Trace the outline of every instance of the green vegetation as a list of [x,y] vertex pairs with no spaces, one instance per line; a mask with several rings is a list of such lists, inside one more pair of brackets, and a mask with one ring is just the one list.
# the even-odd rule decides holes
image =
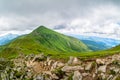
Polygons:
[[95,51],[108,49],[108,46],[100,42],[93,41],[89,40],[82,40],[82,42],[84,42],[91,50]]
[[26,54],[32,54],[30,53],[38,54],[43,52],[44,53],[47,55],[59,55],[63,53],[69,53],[82,52],[86,52],[91,51],[83,42],[77,39],[72,37],[66,36],[57,32],[51,30],[43,26],[41,26],[39,27],[29,34],[27,35],[22,36],[12,41],[11,43],[7,44],[5,48],[2,48],[1,55],[2,57],[13,58],[19,54],[23,53]]
[[70,55],[71,56],[76,56],[84,59],[88,58],[101,57],[114,54],[120,52],[120,46],[118,46],[114,48],[108,50],[92,52],[92,50],[91,50],[81,41],[77,39],[72,37],[66,36],[57,32],[51,30],[43,26],[41,26],[39,27],[29,34],[22,36],[14,40],[8,44],[4,46],[1,46],[0,49],[0,56],[6,58],[14,58],[20,54],[22,53],[27,55],[28,54],[38,54],[43,53],[47,56],[51,56],[52,58],[61,59],[61,58],[68,59]]

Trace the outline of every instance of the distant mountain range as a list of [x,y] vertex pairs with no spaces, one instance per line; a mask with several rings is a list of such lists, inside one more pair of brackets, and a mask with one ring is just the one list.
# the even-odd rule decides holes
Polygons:
[[103,50],[111,48],[116,46],[120,44],[120,40],[117,40],[108,38],[104,38],[92,36],[88,36],[78,35],[75,35],[71,34],[69,35],[79,39],[85,43],[89,48],[95,51],[99,50]]
[[8,43],[12,40],[18,37],[20,35],[14,34],[7,34],[3,36],[0,36],[0,45],[4,45]]

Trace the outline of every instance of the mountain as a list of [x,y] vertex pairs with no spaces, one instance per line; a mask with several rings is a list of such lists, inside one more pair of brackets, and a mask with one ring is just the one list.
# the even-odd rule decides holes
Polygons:
[[114,51],[116,51],[120,52],[120,45],[118,45],[114,47],[108,50]]
[[19,36],[20,35],[14,34],[6,34],[8,35],[0,36],[0,45],[4,45],[8,43]]
[[68,53],[71,52],[82,52],[91,51],[83,42],[75,38],[67,36],[64,35],[54,31],[43,26],[41,26],[39,27],[29,34],[22,36],[16,39],[7,45],[5,49],[1,52],[7,55],[10,54],[15,54],[17,55],[19,53],[25,53],[27,54],[32,53],[36,54],[41,53],[41,52],[54,54],[55,53],[60,53],[62,54],[64,52]]
[[104,38],[92,36],[88,36],[78,35],[69,35],[79,39],[85,43],[89,48],[95,51],[99,50],[103,50],[108,49],[114,47],[119,44],[120,44],[120,40],[117,40],[108,38]]

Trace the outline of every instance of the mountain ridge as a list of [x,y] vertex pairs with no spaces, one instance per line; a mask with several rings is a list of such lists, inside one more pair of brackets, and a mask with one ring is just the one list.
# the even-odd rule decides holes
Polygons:
[[59,33],[47,28],[44,26],[40,26],[34,30],[29,34],[22,36],[16,39],[7,45],[7,46],[2,52],[2,53],[7,54],[15,54],[17,55],[19,53],[23,53],[27,54],[31,53],[38,54],[43,52],[49,54],[49,53],[52,54],[52,55],[61,53],[65,52],[69,53],[67,52],[84,52],[91,51],[83,42],[75,38],[63,35],[64,34]]
[[87,36],[81,35],[67,34],[69,35],[76,38],[81,40],[83,42],[91,49],[95,51],[102,50],[106,50],[116,46],[120,44],[120,40],[110,39],[112,38],[104,38],[93,36]]

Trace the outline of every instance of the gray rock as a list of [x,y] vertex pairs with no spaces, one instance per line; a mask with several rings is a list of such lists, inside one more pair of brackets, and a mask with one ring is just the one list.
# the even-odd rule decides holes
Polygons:
[[91,70],[92,66],[93,63],[92,62],[88,63],[85,67],[85,70]]
[[83,78],[84,77],[89,75],[89,73],[82,73]]
[[73,64],[72,65],[80,64],[81,63],[78,59],[77,57],[73,57],[71,56],[67,64],[69,65]]
[[104,73],[101,73],[102,80],[105,80],[106,76]]
[[85,69],[83,67],[79,66],[64,66],[61,70],[65,72],[77,71],[80,70],[78,71],[83,71]]
[[80,62],[77,57],[74,57],[72,64],[76,65],[74,64],[80,64]]
[[99,66],[101,64],[105,64],[105,59],[96,59],[96,62]]
[[109,75],[107,79],[108,80],[112,80],[113,79],[113,75]]
[[42,53],[38,55],[35,55],[34,59],[32,60],[35,61],[43,61],[47,60],[47,57],[43,55],[45,54]]
[[82,80],[82,75],[79,71],[75,71],[73,77],[72,76],[73,80]]
[[37,75],[36,78],[35,76],[33,80],[46,80],[43,78],[45,77],[41,75]]
[[6,72],[1,72],[1,79],[4,80],[9,80],[9,78],[7,72],[5,71]]
[[73,63],[73,59],[75,58],[71,56],[68,62],[69,65]]
[[105,73],[106,71],[106,69],[107,65],[102,65],[104,66],[100,66],[98,69],[98,72],[102,72]]

